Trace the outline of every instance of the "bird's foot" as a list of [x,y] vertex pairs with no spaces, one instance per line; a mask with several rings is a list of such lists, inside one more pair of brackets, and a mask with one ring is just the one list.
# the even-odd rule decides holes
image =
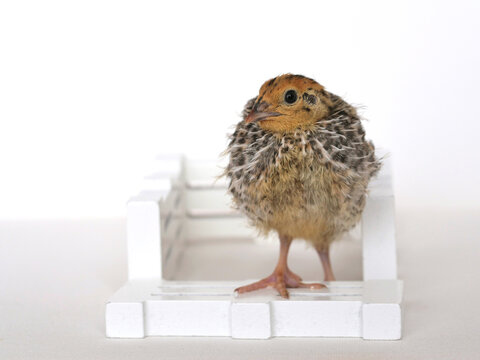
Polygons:
[[278,292],[283,298],[288,299],[289,295],[287,288],[302,288],[319,289],[327,287],[323,284],[319,283],[314,283],[310,284],[306,283],[303,283],[301,277],[297,275],[291,271],[287,268],[285,272],[283,269],[277,269],[269,276],[263,279],[248,285],[237,288],[235,291],[238,294],[249,292],[265,288],[275,288]]

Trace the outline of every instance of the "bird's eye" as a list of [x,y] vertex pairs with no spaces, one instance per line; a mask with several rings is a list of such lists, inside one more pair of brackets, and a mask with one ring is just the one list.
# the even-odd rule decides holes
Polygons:
[[297,94],[298,93],[294,90],[289,90],[285,93],[284,98],[285,102],[288,104],[292,104],[296,102],[298,97]]

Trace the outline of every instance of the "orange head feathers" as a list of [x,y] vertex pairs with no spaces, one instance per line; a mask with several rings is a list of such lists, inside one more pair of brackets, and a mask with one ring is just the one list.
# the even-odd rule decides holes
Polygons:
[[300,75],[285,74],[267,81],[263,84],[251,111],[245,120],[247,122],[258,122],[259,126],[265,130],[284,133],[289,132],[301,127],[307,127],[324,118],[328,115],[333,104],[322,85],[311,79]]

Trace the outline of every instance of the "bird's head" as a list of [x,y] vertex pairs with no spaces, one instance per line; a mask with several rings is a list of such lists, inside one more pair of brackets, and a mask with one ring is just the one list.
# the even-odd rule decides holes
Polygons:
[[311,79],[300,75],[285,74],[267,81],[261,87],[258,95],[251,111],[245,119],[246,122],[257,122],[261,128],[274,132],[290,132],[300,127],[306,127],[326,117],[332,104],[322,85]]

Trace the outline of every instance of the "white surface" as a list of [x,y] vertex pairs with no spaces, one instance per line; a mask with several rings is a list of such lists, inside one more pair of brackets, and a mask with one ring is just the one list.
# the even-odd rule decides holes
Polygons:
[[160,201],[165,198],[167,192],[150,192],[148,196],[144,194],[136,196],[130,200],[127,206],[127,246],[129,279],[151,277],[153,272],[157,277],[161,275],[162,264],[160,236],[161,238],[160,205]]
[[193,303],[179,299],[170,301],[154,301],[146,302],[146,311],[149,315],[147,318],[146,335],[150,334],[161,336],[189,336],[201,334],[204,336],[222,336],[229,331],[228,315],[230,307],[230,302],[222,299],[205,302],[197,302]]
[[232,338],[239,339],[266,339],[270,338],[272,334],[271,317],[271,306],[269,302],[258,302],[252,305],[252,304],[239,299],[231,304],[230,313],[230,334]]
[[368,198],[362,217],[362,238],[369,240],[362,243],[363,247],[362,258],[363,256],[363,275],[365,280],[376,279],[397,279],[397,258],[395,232],[395,221],[394,200],[393,195],[381,195],[377,194],[373,191]]
[[[165,358],[188,359],[223,359],[226,353],[232,359],[260,358],[265,359],[316,359],[320,357],[336,359],[477,359],[480,352],[478,333],[480,325],[480,273],[478,269],[480,212],[432,209],[419,212],[401,208],[397,213],[399,256],[399,277],[405,280],[405,313],[403,337],[401,341],[390,342],[335,338],[278,338],[267,340],[234,340],[227,338],[194,338],[152,337],[140,340],[106,339],[104,324],[104,302],[127,278],[125,220],[104,220],[0,222],[0,359],[152,359]],[[219,245],[215,253],[202,253],[201,246],[193,247],[183,260],[193,263],[201,257],[208,264],[202,269],[191,267],[178,275],[184,279],[196,280],[207,277],[212,280],[257,278],[270,272],[275,263],[277,246],[257,246],[255,255],[246,260],[247,250],[238,243],[233,254]],[[361,280],[361,243],[347,240],[334,246],[332,260],[338,280]],[[315,253],[299,243],[292,246],[290,262],[292,269],[308,280],[317,277],[322,268]],[[231,272],[230,268],[243,263],[247,264],[241,274]]]
[[362,238],[369,240],[362,242],[363,249],[362,253],[363,261],[363,276],[364,280],[380,279],[397,279],[397,254],[396,249],[397,245],[395,235],[395,200],[393,190],[393,176],[392,172],[394,163],[391,153],[386,153],[377,149],[377,155],[382,158],[382,167],[378,175],[369,183],[369,195],[362,216],[361,225]]

